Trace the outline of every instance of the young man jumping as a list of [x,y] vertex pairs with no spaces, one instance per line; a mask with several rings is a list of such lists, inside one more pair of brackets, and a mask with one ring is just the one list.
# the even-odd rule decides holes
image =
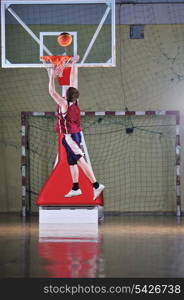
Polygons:
[[[69,87],[66,93],[66,98],[61,96],[55,89],[55,79],[57,72],[57,66],[54,66],[48,69],[49,79],[49,93],[58,106],[57,117],[57,129],[64,134],[62,141],[62,143],[66,150],[68,164],[69,164],[73,185],[71,189],[64,197],[70,197],[77,196],[82,194],[79,184],[79,171],[78,166],[81,168],[90,181],[93,186],[93,194],[94,192],[93,200],[96,200],[105,187],[97,181],[94,174],[92,169],[89,165],[84,158],[84,154],[80,148],[81,140],[80,110],[79,105],[79,91],[74,87]],[[76,62],[76,58],[75,60],[71,61],[72,65]],[[77,60],[80,58],[78,56]],[[72,75],[72,69],[71,73]]]

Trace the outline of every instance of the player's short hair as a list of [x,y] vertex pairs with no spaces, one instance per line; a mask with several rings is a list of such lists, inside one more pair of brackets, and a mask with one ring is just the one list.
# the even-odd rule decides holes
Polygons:
[[73,87],[69,87],[66,93],[66,97],[68,102],[74,102],[78,99],[80,94],[78,90],[79,89],[77,89]]

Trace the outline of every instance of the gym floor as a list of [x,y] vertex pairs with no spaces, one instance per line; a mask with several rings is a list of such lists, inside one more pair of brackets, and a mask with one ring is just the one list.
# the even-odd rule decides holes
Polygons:
[[174,216],[106,216],[103,223],[97,226],[93,225],[80,227],[64,225],[46,225],[39,227],[38,216],[32,216],[26,219],[21,218],[19,214],[5,214],[1,213],[0,222],[0,274],[1,278],[13,278],[17,277],[26,278],[42,277],[47,278],[55,277],[70,278],[98,278],[102,277],[107,278],[138,278],[142,277],[147,278],[180,278],[184,277],[184,223],[182,217],[178,218]]

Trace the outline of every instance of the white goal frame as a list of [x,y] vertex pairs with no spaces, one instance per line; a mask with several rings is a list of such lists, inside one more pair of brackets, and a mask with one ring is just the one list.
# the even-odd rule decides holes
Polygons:
[[[89,112],[81,112],[81,116],[103,116],[107,115],[116,116],[133,116],[131,115],[140,116],[167,116],[169,115],[175,117],[175,158],[175,173],[176,195],[176,216],[179,217],[181,216],[181,154],[180,131],[180,111],[171,111],[117,111]],[[30,207],[29,199],[27,191],[28,181],[27,175],[28,173],[28,154],[27,150],[28,138],[28,119],[31,115],[32,117],[43,116],[55,116],[55,112],[21,112],[21,131],[22,135],[21,146],[21,163],[22,185],[22,215],[24,216],[29,213]]]

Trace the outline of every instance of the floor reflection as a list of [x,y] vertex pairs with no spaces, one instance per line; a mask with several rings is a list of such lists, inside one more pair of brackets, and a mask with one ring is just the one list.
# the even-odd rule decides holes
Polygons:
[[97,278],[101,277],[110,278],[114,277],[123,278],[150,277],[155,278],[164,277],[169,278],[184,277],[184,219],[180,218],[180,223],[174,216],[106,216],[103,224],[99,226],[92,225],[72,226],[50,224],[49,226],[44,224],[39,226],[39,221],[37,216],[28,218],[24,221],[19,215],[2,214],[0,218],[0,278],[12,278],[16,277],[25,278],[33,278],[37,277],[44,278],[54,277],[71,278],[81,277],[90,278]]
[[47,273],[47,277],[74,278],[91,278],[104,277],[103,248],[103,237],[98,224],[39,224],[39,234],[38,247],[39,255],[45,262],[43,267]]

